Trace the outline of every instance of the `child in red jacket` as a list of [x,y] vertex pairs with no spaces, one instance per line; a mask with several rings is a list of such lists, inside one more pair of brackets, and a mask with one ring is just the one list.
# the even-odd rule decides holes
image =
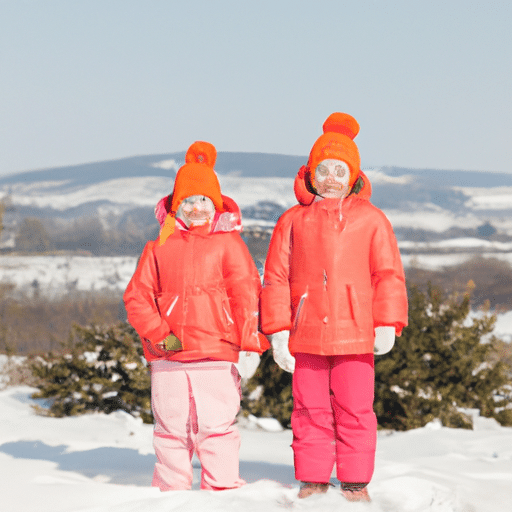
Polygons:
[[236,488],[245,483],[239,476],[239,453],[240,437],[234,422],[240,407],[240,377],[235,367],[241,350],[261,353],[270,347],[267,341],[258,331],[258,297],[260,289],[259,275],[246,246],[239,234],[241,227],[239,208],[233,200],[221,194],[219,182],[213,168],[216,157],[215,147],[205,142],[196,142],[187,151],[185,164],[177,173],[172,195],[165,201],[166,213],[158,240],[147,244],[124,296],[129,321],[141,336],[145,355],[151,370],[152,409],[155,419],[153,443],[157,457],[152,485],[164,490],[190,489],[193,481],[192,456],[196,451],[202,467],[201,489],[217,490]]
[[273,335],[272,342],[276,362],[285,370],[293,372],[294,408],[292,414],[293,444],[296,478],[302,482],[299,498],[327,491],[332,470],[335,465],[342,492],[348,500],[370,501],[366,487],[373,474],[377,424],[373,410],[374,388],[374,352],[385,353],[391,349],[395,338],[407,323],[407,299],[403,269],[395,237],[391,225],[383,213],[369,202],[372,187],[361,169],[358,149],[353,140],[360,128],[356,120],[347,114],[334,113],[323,123],[324,134],[314,143],[307,165],[301,168],[295,180],[295,192],[299,203],[283,214],[275,227],[268,252],[260,304],[262,332]]

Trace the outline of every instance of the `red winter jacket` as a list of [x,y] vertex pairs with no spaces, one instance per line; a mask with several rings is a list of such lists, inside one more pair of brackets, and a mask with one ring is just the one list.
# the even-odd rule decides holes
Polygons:
[[318,199],[304,186],[304,169],[300,170],[295,183],[296,196],[300,203],[283,214],[274,229],[265,266],[264,285],[261,293],[260,310],[262,332],[270,334],[283,330],[290,330],[290,353],[302,352],[323,355],[334,355],[374,353],[374,328],[378,326],[394,326],[398,336],[407,322],[407,298],[404,274],[396,241],[391,225],[381,210],[372,205],[368,200],[371,189],[367,176],[362,175],[366,185],[359,195],[351,195],[344,199]]
[[[208,358],[236,362],[240,350],[263,352],[270,347],[266,338],[258,332],[258,299],[260,288],[260,278],[246,246],[236,230],[240,223],[238,217],[234,223],[224,217],[234,214],[227,213],[217,219],[212,232],[206,233],[201,230],[176,229],[162,246],[149,241],[142,254],[135,272],[124,294],[124,299],[130,322],[142,339],[145,356],[148,361],[162,359],[188,361]],[[165,351],[156,345],[172,332],[181,340],[183,351]]]

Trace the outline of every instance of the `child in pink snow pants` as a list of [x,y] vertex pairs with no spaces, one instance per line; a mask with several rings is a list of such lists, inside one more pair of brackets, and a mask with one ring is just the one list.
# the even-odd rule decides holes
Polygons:
[[192,457],[195,452],[201,464],[201,489],[218,490],[237,488],[246,483],[239,477],[239,459],[240,436],[235,424],[240,405],[240,377],[235,366],[241,351],[263,352],[270,347],[266,338],[258,332],[258,299],[260,288],[259,275],[246,246],[240,236],[241,222],[240,210],[233,200],[221,194],[219,182],[213,168],[216,158],[216,148],[207,142],[195,142],[187,151],[185,163],[177,173],[172,194],[159,201],[155,213],[162,227],[158,239],[147,243],[124,296],[129,321],[142,339],[145,356],[151,368],[152,409],[155,419],[153,443],[157,458],[152,484],[163,491],[191,489],[193,479]]
[[194,451],[198,455],[202,468],[201,489],[217,490],[242,486],[244,482],[239,476],[238,452],[240,445],[240,436],[234,421],[239,410],[240,396],[240,378],[234,365],[226,361],[214,361],[194,363],[183,363],[168,361],[156,361],[151,364],[152,394],[152,405],[155,418],[154,437],[153,444],[157,458],[152,485],[164,490],[191,489],[193,476],[191,461]]
[[281,216],[274,230],[268,252],[260,301],[261,328],[264,333],[272,336],[273,357],[283,369],[294,373],[292,382],[294,403],[292,415],[293,444],[296,478],[301,481],[300,498],[327,491],[333,466],[340,481],[342,494],[350,501],[371,501],[366,487],[373,475],[376,444],[377,421],[373,411],[374,389],[374,353],[383,354],[389,351],[407,323],[407,298],[404,275],[396,240],[391,225],[383,213],[370,203],[371,184],[361,169],[358,149],[353,140],[359,131],[358,122],[348,114],[334,113],[324,122],[323,131],[311,150],[307,165],[301,168],[295,180],[294,190],[299,203]]

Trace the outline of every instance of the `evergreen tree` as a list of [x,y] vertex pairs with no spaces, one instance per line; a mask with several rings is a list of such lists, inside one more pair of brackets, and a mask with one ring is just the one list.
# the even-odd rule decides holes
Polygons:
[[[376,358],[376,382],[375,409],[380,426],[400,430],[420,427],[437,418],[446,426],[471,428],[471,419],[463,410],[467,408],[478,409],[483,416],[493,417],[505,425],[512,425],[512,403],[511,368],[500,358],[498,340],[491,335],[496,317],[487,313],[470,317],[470,294],[445,298],[437,288],[429,287],[425,293],[414,287],[410,287],[409,322],[390,353]],[[32,373],[41,380],[34,398],[49,398],[51,404],[47,414],[59,417],[95,411],[109,412],[123,410],[141,418],[147,423],[152,423],[150,400],[150,378],[138,336],[127,323],[105,329],[76,327],[65,355],[55,356],[51,354],[35,360]],[[289,427],[293,403],[291,382],[293,376],[279,368],[273,360],[272,351],[267,351],[262,357],[257,371],[244,387],[242,406],[244,411],[260,417],[274,417],[285,427]]]
[[405,328],[401,337],[397,338],[394,348],[390,353],[376,359],[376,386],[375,409],[380,426],[401,430],[420,427],[436,418],[440,419],[445,426],[472,428],[471,418],[460,409],[466,408],[478,409],[483,416],[496,418],[504,424],[510,424],[510,409],[503,409],[512,402],[508,386],[510,382],[510,369],[496,357],[497,339],[491,335],[496,317],[487,313],[470,318],[470,294],[466,293],[462,298],[456,296],[445,298],[440,290],[429,286],[425,294],[415,287],[410,287],[409,314],[409,326]]
[[[376,358],[375,370],[376,380],[374,407],[380,427],[402,430],[418,428],[435,419],[439,419],[445,427],[472,428],[472,418],[462,409],[478,409],[483,416],[495,418],[504,425],[512,425],[512,401],[511,368],[500,359],[498,340],[491,335],[496,317],[485,312],[470,319],[470,294],[446,298],[438,289],[431,287],[424,293],[414,286],[410,288],[409,315],[409,325],[397,339],[394,348],[390,353]],[[277,418],[285,428],[289,426],[292,407],[291,374],[280,369],[273,360],[270,350],[262,358],[256,374],[248,381],[242,403],[244,410],[257,416]]]
[[292,383],[292,375],[279,367],[275,362],[272,355],[272,351],[269,350],[262,355],[257,371],[249,380],[245,386],[242,402],[242,406],[243,410],[258,417],[272,417],[276,419],[287,429],[290,425],[290,419],[293,405],[291,381]]
[[33,374],[40,379],[39,390],[32,397],[50,399],[49,415],[60,417],[95,411],[110,413],[117,410],[122,410],[141,418],[146,423],[152,423],[150,392],[150,376],[143,357],[142,345],[134,329],[125,322],[106,329],[95,327],[74,327],[74,335],[68,344],[68,353],[57,356],[51,354],[35,360],[32,367]]

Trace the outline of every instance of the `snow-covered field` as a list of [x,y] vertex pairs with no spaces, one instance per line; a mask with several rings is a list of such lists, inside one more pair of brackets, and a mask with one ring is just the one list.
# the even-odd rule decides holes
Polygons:
[[333,487],[323,496],[297,501],[298,483],[294,479],[291,431],[264,430],[253,421],[241,423],[241,475],[249,484],[237,490],[216,492],[198,490],[200,464],[195,462],[194,490],[163,493],[150,487],[154,457],[152,446],[152,427],[125,413],[97,414],[59,419],[37,416],[31,407],[34,402],[30,397],[34,389],[26,387],[11,387],[0,392],[0,479],[1,483],[0,508],[3,512],[80,512],[262,511],[269,512],[290,509],[318,511],[433,512],[509,512],[512,505],[512,428],[501,427],[493,420],[477,418],[473,431],[443,428],[434,423],[410,432],[379,433],[375,475],[368,489],[374,501],[370,504],[347,503],[341,496],[337,487]]
[[0,256],[0,283],[9,283],[14,285],[16,289],[30,293],[31,289],[37,288],[40,294],[51,297],[60,295],[69,291],[83,291],[124,290],[128,283],[136,267],[138,257],[122,256],[105,257],[81,256],[74,255],[66,256]]
[[[29,290],[37,286],[40,293],[50,296],[72,290],[88,291],[113,290],[124,290],[136,266],[138,258],[133,256],[123,256],[101,257],[72,255],[38,256],[0,255],[0,283],[10,283],[20,290]],[[438,270],[463,263],[476,255],[487,258],[497,258],[512,264],[512,243],[493,242],[475,238],[462,238],[428,243],[421,242],[400,241],[399,246],[402,253],[402,259],[405,267],[415,266],[432,270]],[[258,221],[259,224],[272,225],[268,222]]]
[[512,252],[467,252],[461,251],[452,253],[448,252],[441,254],[429,251],[402,255],[402,261],[405,268],[412,267],[420,268],[428,270],[437,271],[441,270],[445,267],[457,266],[477,256],[485,258],[493,258],[504,261],[512,265]]

